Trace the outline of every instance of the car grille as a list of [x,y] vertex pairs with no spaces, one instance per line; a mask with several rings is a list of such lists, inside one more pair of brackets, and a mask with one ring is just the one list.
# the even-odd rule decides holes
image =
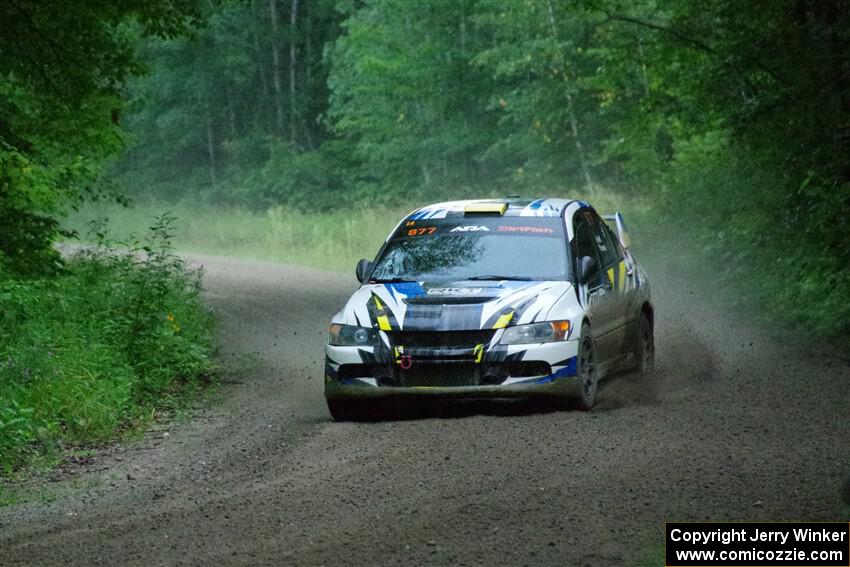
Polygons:
[[483,330],[453,331],[393,331],[388,333],[392,344],[397,345],[416,347],[470,346],[489,343],[495,331],[491,329]]
[[414,364],[409,370],[400,370],[399,375],[401,386],[408,387],[446,387],[469,386],[477,385],[475,366],[472,362],[462,364]]

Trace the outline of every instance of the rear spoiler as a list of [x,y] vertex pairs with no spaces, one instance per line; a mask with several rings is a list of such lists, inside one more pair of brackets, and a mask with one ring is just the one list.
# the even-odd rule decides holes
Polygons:
[[623,216],[619,210],[613,214],[602,215],[603,219],[614,227],[618,236],[620,243],[624,249],[629,249],[631,245],[630,239]]

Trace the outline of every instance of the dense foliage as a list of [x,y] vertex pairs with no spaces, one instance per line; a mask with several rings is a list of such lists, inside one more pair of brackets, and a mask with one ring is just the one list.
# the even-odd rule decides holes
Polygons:
[[386,0],[340,1],[255,0],[210,8],[209,25],[197,38],[149,43],[148,52],[153,74],[137,82],[133,92],[143,101],[129,128],[138,143],[120,165],[120,178],[141,196],[154,194],[262,209],[283,203],[307,211],[379,202],[394,203],[483,194],[613,191],[644,196],[655,205],[650,218],[676,230],[677,222],[716,264],[718,283],[745,287],[791,317],[808,319],[827,332],[849,333],[850,251],[850,4],[845,0],[718,1],[520,0]]
[[193,38],[146,42],[144,47],[153,75],[133,82],[135,112],[126,121],[135,142],[118,168],[127,170],[121,181],[149,196],[174,196],[176,187],[186,189],[206,201],[226,203],[250,201],[265,206],[283,202],[309,190],[329,192],[338,189],[334,179],[321,170],[336,159],[332,148],[325,145],[329,134],[321,118],[328,108],[327,65],[323,58],[323,47],[336,36],[340,17],[332,0],[256,0],[215,4],[206,15],[207,25]]
[[60,233],[58,218],[85,199],[95,199],[113,193],[99,175],[105,159],[121,150],[124,136],[118,126],[126,101],[126,81],[145,70],[136,48],[143,37],[169,38],[188,31],[200,14],[192,1],[130,0],[115,2],[104,0],[8,0],[0,3],[0,316],[0,473],[6,472],[61,443],[87,443],[112,437],[173,399],[185,385],[195,383],[210,370],[210,319],[199,302],[197,278],[187,274],[179,260],[169,252],[172,219],[164,217],[153,226],[149,243],[126,242],[122,253],[100,247],[65,263],[53,243]]
[[[412,188],[485,185],[514,175],[512,182],[545,180],[622,185],[623,179],[657,180],[679,156],[677,146],[698,141],[715,147],[746,146],[755,166],[782,166],[782,174],[797,184],[807,179],[823,183],[846,182],[848,90],[846,5],[844,1],[717,2],[699,6],[688,0],[631,3],[560,0],[509,1],[375,0],[360,2],[253,1],[215,6],[198,38],[149,43],[148,54],[154,74],[137,82],[134,92],[142,103],[129,128],[138,141],[129,159],[132,174],[145,173],[172,194],[176,185],[214,199],[240,199],[248,203],[291,201],[309,207],[312,187],[321,175],[343,175],[345,184],[332,190],[346,198],[360,184],[373,188],[364,195],[402,193]],[[322,167],[312,178],[293,184],[288,179],[303,172],[303,160]],[[252,174],[264,166],[278,175],[263,182]],[[236,181],[227,191],[209,192],[211,187],[228,178]]]
[[185,31],[197,14],[192,6],[184,2],[129,0],[118,3],[102,0],[45,1],[39,0],[9,0],[0,4],[0,21],[4,22],[0,39],[0,264],[18,273],[38,273],[55,267],[58,257],[49,246],[57,231],[56,217],[87,195],[96,195],[104,189],[98,186],[97,175],[102,159],[121,149],[121,134],[116,126],[124,106],[123,85],[128,77],[141,73],[143,66],[134,51],[140,36],[170,37]]
[[25,280],[0,273],[0,462],[0,472],[8,472],[37,454],[54,452],[57,443],[71,445],[109,439],[138,422],[148,421],[154,409],[168,406],[202,383],[213,366],[209,356],[212,346],[211,317],[199,300],[199,274],[187,274],[181,259],[172,254],[173,218],[166,215],[155,221],[147,239],[122,242],[120,250],[111,248],[101,239],[99,244],[76,254],[61,276]]

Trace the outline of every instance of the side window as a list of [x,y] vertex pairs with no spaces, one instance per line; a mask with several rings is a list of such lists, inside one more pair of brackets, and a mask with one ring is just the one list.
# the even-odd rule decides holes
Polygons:
[[599,225],[602,230],[604,240],[605,239],[607,248],[611,253],[604,262],[607,268],[625,258],[620,245],[619,240],[607,224],[600,220]]
[[619,262],[621,258],[615,240],[612,239],[606,225],[596,213],[589,209],[583,209],[578,212],[576,218],[578,223],[579,219],[586,225],[595,246],[598,250],[598,258],[602,268],[606,270]]
[[590,278],[591,282],[600,280],[602,272],[599,255],[593,234],[585,216],[578,213],[575,217],[573,246],[575,262],[575,273],[580,274],[579,265],[581,258],[585,256],[590,256],[596,260],[596,269]]

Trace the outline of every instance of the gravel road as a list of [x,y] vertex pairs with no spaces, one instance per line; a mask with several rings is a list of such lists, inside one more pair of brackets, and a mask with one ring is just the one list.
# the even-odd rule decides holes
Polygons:
[[832,349],[800,343],[792,330],[768,330],[700,299],[702,293],[675,278],[680,271],[672,257],[649,263],[657,312],[658,373],[651,381],[626,376],[606,381],[594,412],[557,411],[523,403],[442,403],[409,419],[369,423],[331,423],[322,396],[322,348],[327,321],[357,284],[352,276],[262,262],[195,256],[204,267],[208,301],[221,318],[222,362],[229,368],[220,393],[221,401],[147,434],[143,439],[107,450],[40,489],[50,497],[0,509],[0,564],[5,565],[556,565],[635,565],[660,556],[666,520],[840,520],[839,488],[850,471],[850,360]]

